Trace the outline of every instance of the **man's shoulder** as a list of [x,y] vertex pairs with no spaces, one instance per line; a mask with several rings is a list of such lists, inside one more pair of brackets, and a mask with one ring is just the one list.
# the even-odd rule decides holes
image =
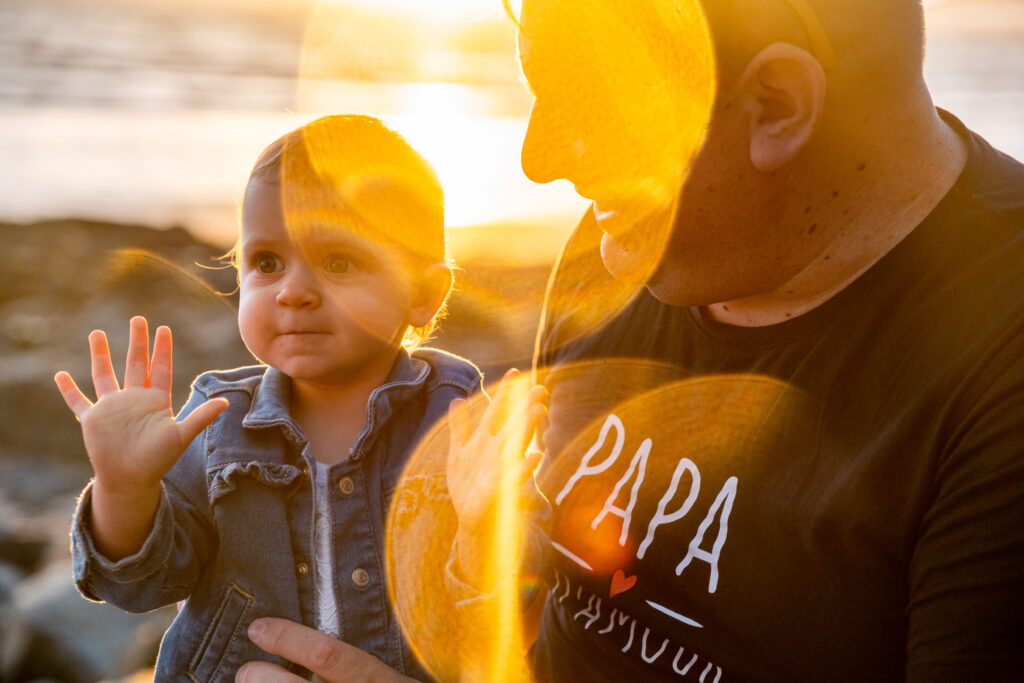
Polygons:
[[967,140],[969,147],[969,157],[965,168],[953,191],[973,201],[977,206],[988,210],[1005,221],[1004,225],[1019,232],[1024,226],[1024,163],[997,149],[981,136],[971,131],[953,117],[943,114],[947,121]]
[[[967,165],[935,217],[932,243],[928,245],[933,252],[946,252],[946,256],[936,256],[936,261],[950,265],[937,271],[944,275],[942,282],[969,294],[963,304],[975,309],[987,302],[998,306],[986,305],[991,317],[1003,319],[1021,315],[1024,301],[1020,294],[1024,285],[1024,164],[991,146],[985,139],[974,133],[968,133],[970,152]],[[956,297],[949,297],[945,305],[955,306]]]

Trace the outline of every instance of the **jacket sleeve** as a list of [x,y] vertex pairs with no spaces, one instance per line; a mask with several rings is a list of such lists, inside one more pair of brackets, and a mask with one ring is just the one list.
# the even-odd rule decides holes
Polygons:
[[[197,581],[203,567],[216,548],[216,536],[208,500],[205,459],[208,427],[188,447],[162,482],[160,499],[153,527],[138,553],[114,562],[105,557],[96,549],[89,525],[92,483],[86,487],[78,502],[71,527],[71,547],[75,582],[83,596],[93,601],[107,601],[129,612],[144,612],[170,604],[188,597]],[[178,416],[179,421],[208,398],[195,387],[189,400]]]

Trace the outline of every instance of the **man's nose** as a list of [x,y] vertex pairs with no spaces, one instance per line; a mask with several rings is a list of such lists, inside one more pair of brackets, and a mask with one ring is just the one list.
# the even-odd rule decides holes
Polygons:
[[532,181],[538,183],[545,183],[564,178],[572,179],[572,171],[583,151],[583,144],[581,140],[576,140],[564,114],[550,108],[536,101],[531,111],[528,127],[524,139],[521,155],[521,165],[526,176]]
[[279,304],[297,308],[305,308],[319,306],[321,299],[320,287],[315,274],[307,265],[303,264],[291,264],[281,281],[276,299]]

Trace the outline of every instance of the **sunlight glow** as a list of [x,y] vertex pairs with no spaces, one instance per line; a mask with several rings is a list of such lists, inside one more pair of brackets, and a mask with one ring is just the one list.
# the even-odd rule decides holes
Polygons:
[[[541,179],[567,178],[581,195],[594,201],[592,215],[602,233],[601,256],[605,266],[619,280],[637,284],[647,283],[657,267],[672,229],[680,192],[705,137],[717,83],[710,31],[700,3],[695,0],[677,0],[629,5],[579,0],[572,2],[524,4],[521,20],[520,60],[536,100],[523,147],[522,164],[528,176]],[[652,35],[667,36],[661,40],[651,40]]]
[[[493,123],[489,124],[477,116],[473,116],[475,93],[470,86],[448,83],[416,83],[397,86],[397,116],[384,117],[393,123],[422,154],[431,161],[440,178],[446,194],[446,225],[462,226],[482,223],[493,219],[493,197],[488,189],[496,184],[502,154],[508,164],[518,163],[514,147],[502,149],[501,139],[496,139]],[[491,150],[497,163],[485,163],[483,159],[473,157],[473,150]]]
[[[496,515],[491,533],[489,559],[486,584],[494,583],[496,596],[495,618],[496,628],[490,643],[486,680],[498,683],[517,683],[528,679],[523,662],[524,650],[520,644],[519,555],[521,532],[519,527],[521,515],[519,467],[526,449],[526,442],[506,439],[501,450],[501,479],[496,508]],[[529,376],[520,376],[519,381],[506,386],[510,394],[510,403],[518,408],[510,420],[512,424],[525,422],[526,396],[530,389]]]
[[[454,556],[452,544],[458,525],[446,488],[446,466],[450,436],[447,421],[442,420],[433,428],[410,459],[388,513],[387,550],[390,591],[399,623],[413,650],[438,681],[484,681],[502,683],[526,683],[532,679],[527,664],[527,647],[523,641],[520,596],[534,594],[541,585],[537,576],[521,574],[519,565],[522,507],[519,467],[526,445],[523,441],[506,442],[500,454],[501,474],[493,522],[482,541],[488,549],[485,576],[471,578],[454,576],[452,566]],[[512,394],[510,404],[520,406],[531,387],[529,374],[524,374],[504,389]],[[486,397],[478,395],[462,407],[478,420],[487,404]],[[514,409],[507,425],[526,418],[521,409]],[[474,588],[457,585],[461,580],[471,580]]]
[[500,0],[439,0],[435,2],[424,2],[420,0],[328,0],[336,4],[362,6],[369,9],[388,11],[431,18],[446,19],[470,19],[502,10]]
[[[320,2],[311,13],[303,42],[296,96],[296,110],[302,114],[360,112],[379,117],[408,139],[434,166],[442,182],[446,197],[446,226],[461,227],[511,221],[547,219],[564,232],[588,206],[564,181],[546,187],[530,182],[521,171],[520,154],[530,99],[526,89],[517,80],[519,72],[514,52],[514,28],[502,12],[500,0],[482,0],[476,5],[496,9],[498,13],[465,19],[432,12],[434,5],[411,3],[432,11],[410,10],[411,16],[388,14],[385,7],[335,2]],[[467,7],[472,3],[454,3],[445,12]]]

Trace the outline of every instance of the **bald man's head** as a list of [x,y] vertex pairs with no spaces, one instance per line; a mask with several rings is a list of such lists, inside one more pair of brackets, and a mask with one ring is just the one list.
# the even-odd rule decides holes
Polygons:
[[876,96],[888,98],[908,88],[918,88],[923,82],[924,38],[923,10],[920,0],[703,0],[702,4],[713,34],[721,80],[726,83],[740,75],[748,63],[761,49],[775,42],[788,42],[803,48],[815,55],[826,69],[830,87],[842,96],[853,96],[869,99]]

